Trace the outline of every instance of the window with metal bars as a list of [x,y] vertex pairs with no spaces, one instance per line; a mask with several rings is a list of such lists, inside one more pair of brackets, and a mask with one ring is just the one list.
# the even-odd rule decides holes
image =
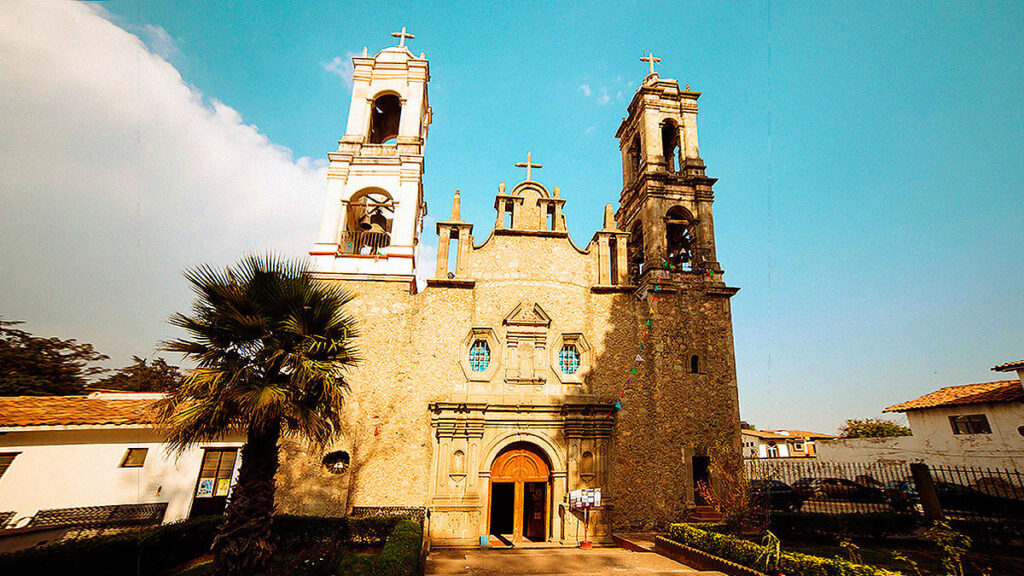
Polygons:
[[950,416],[949,418],[953,433],[954,435],[969,434],[991,434],[991,429],[986,416],[983,414],[972,415]]
[[469,361],[471,369],[475,372],[484,372],[489,365],[490,359],[490,349],[486,340],[479,339],[474,341],[470,349],[469,356]]
[[578,371],[580,364],[580,354],[576,344],[564,344],[559,352],[559,365],[563,373],[568,374],[573,374]]

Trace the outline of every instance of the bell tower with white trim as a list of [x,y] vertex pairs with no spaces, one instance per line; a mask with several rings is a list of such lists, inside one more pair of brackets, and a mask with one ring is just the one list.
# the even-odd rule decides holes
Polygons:
[[384,49],[371,58],[364,47],[362,55],[352,58],[353,70],[352,96],[346,131],[336,151],[329,153],[327,192],[319,235],[310,255],[316,272],[336,277],[414,282],[422,221],[427,209],[423,197],[424,147],[431,116],[427,93],[429,67],[424,55],[414,56],[405,45],[406,38],[414,38],[403,29],[391,35],[399,39],[399,45]]

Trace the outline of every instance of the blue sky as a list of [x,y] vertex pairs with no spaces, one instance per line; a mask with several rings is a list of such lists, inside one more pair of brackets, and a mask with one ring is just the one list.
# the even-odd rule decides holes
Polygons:
[[[322,162],[343,133],[350,94],[337,66],[368,45],[371,54],[391,44],[389,33],[406,25],[416,36],[408,45],[430,59],[433,120],[427,145],[425,188],[431,216],[446,217],[454,188],[461,188],[463,214],[483,237],[493,221],[493,198],[499,181],[516,182],[527,151],[544,166],[535,179],[562,189],[570,231],[577,244],[585,244],[599,225],[604,204],[617,202],[622,180],[615,131],[645,70],[638,58],[647,50],[662,58],[658,72],[700,92],[699,142],[710,176],[717,177],[715,213],[718,253],[729,284],[743,288],[732,302],[742,417],[762,428],[800,428],[831,432],[846,418],[877,416],[883,407],[944,386],[997,379],[989,367],[1024,357],[1024,117],[1018,86],[1024,74],[1024,6],[1012,3],[767,2],[463,3],[445,5],[345,3],[134,2],[104,1],[101,8],[56,16],[34,7],[0,25],[15,31],[35,17],[38,36],[65,50],[56,56],[27,35],[7,52],[28,71],[6,76],[11,92],[54,84],[67,92],[76,123],[96,112],[79,138],[91,138],[112,120],[130,116],[138,122],[109,129],[135,187],[125,190],[123,245],[99,250],[112,240],[78,212],[65,216],[84,252],[65,265],[76,274],[43,274],[37,265],[67,251],[48,244],[42,232],[51,214],[25,198],[37,187],[54,195],[52,162],[34,178],[10,142],[26,141],[39,151],[81,146],[64,134],[0,127],[0,157],[28,175],[18,185],[0,185],[9,213],[28,223],[23,244],[0,257],[5,268],[24,271],[17,280],[0,281],[6,318],[26,320],[32,331],[91,341],[122,365],[133,354],[148,355],[167,331],[162,320],[189,302],[180,269],[203,260],[230,260],[242,250],[270,246],[300,254],[316,233],[323,191]],[[189,202],[162,204],[160,178],[144,168],[150,155],[168,156],[224,126],[231,132],[206,156],[230,158],[237,165],[280,166],[293,190],[265,190],[241,170],[193,185]],[[132,49],[129,34],[139,36],[153,54],[146,58],[159,82],[130,67],[105,70],[120,87],[97,99],[79,98],[84,89],[55,68],[26,67],[46,55],[56,62],[98,54],[95,66],[119,61],[103,37],[118,38],[119,56]],[[195,119],[195,131],[179,133],[155,120],[163,108],[154,92],[173,93],[184,85],[180,115]],[[173,184],[174,169],[200,172],[194,159],[154,167]],[[117,158],[81,159],[88,175],[102,174]],[[10,114],[47,116],[52,112],[26,100]],[[131,311],[124,327],[105,323],[118,305]],[[208,198],[202,186],[219,186],[232,200]],[[61,32],[85,21],[95,29],[90,35]],[[234,232],[223,232],[221,209],[229,210]],[[96,177],[96,197],[117,177]],[[96,270],[124,281],[112,289]],[[166,236],[150,234],[157,213]],[[96,293],[81,307],[83,285]]]

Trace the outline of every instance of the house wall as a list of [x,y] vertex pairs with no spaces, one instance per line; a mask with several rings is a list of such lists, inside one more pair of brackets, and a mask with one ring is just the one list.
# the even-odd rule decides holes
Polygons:
[[[819,440],[817,444],[818,458],[823,461],[882,462],[924,462],[936,465],[952,465],[1024,469],[1024,437],[1017,432],[1017,427],[1024,424],[1024,404],[1018,403],[1001,404],[979,404],[967,406],[943,407],[911,411],[906,414],[914,436],[883,438]],[[954,435],[949,420],[949,416],[985,414],[992,430],[991,434]]]
[[[241,442],[221,442],[204,444],[186,451],[179,456],[167,454],[159,436],[151,429],[92,429],[10,432],[0,435],[0,452],[19,452],[17,456],[0,479],[0,512],[15,511],[15,519],[29,518],[42,509],[166,502],[165,522],[185,519],[189,513],[205,447],[240,447]],[[120,468],[128,448],[149,448],[143,467],[138,468]]]

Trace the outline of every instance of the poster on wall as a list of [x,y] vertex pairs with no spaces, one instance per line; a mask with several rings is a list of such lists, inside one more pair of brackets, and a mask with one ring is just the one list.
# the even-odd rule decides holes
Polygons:
[[570,508],[574,509],[587,508],[600,508],[602,505],[600,487],[593,489],[572,490],[569,495],[570,504]]
[[196,494],[197,497],[212,497],[214,492],[214,479],[201,479],[198,486]]
[[229,492],[230,488],[230,479],[219,479],[216,485],[216,489],[213,496],[227,496]]

